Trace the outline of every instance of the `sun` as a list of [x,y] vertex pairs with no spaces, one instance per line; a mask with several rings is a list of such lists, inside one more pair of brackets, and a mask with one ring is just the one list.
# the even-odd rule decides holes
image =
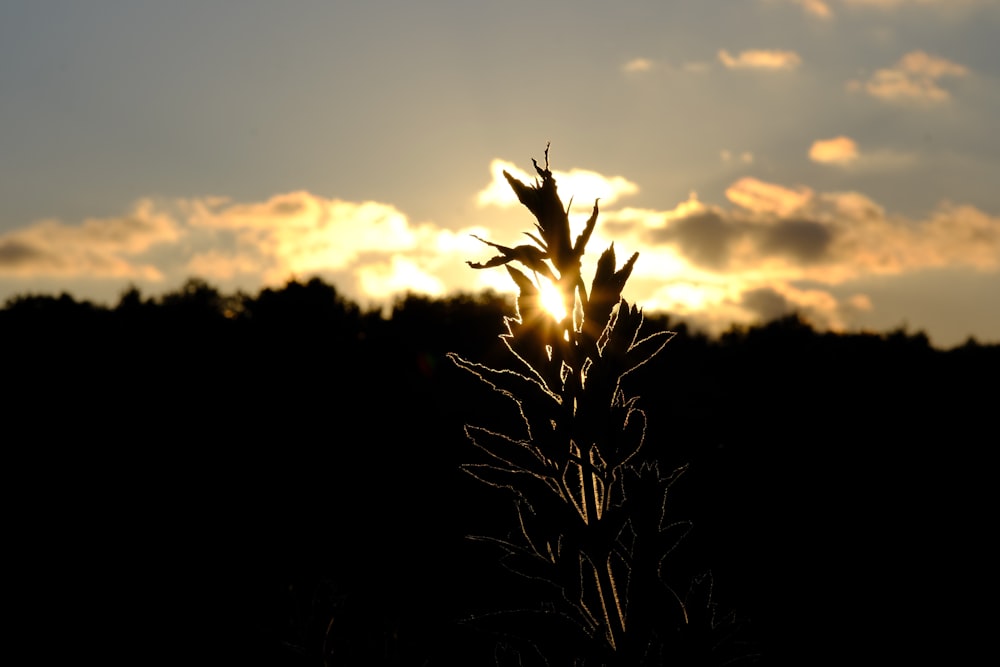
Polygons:
[[539,278],[539,282],[540,302],[543,308],[558,322],[562,321],[567,315],[565,304],[563,300],[561,292],[556,285],[546,278]]

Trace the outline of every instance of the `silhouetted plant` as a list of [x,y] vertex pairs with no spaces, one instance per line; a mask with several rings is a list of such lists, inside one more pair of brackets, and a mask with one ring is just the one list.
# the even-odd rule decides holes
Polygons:
[[[518,405],[521,420],[515,431],[499,432],[480,426],[466,426],[467,437],[488,456],[489,462],[463,465],[464,470],[485,484],[513,491],[517,524],[511,537],[473,537],[501,547],[504,566],[556,593],[518,608],[476,618],[476,623],[508,638],[497,654],[497,663],[524,664],[532,654],[543,663],[586,665],[653,665],[681,656],[689,617],[684,600],[666,584],[665,559],[690,529],[689,522],[668,520],[666,494],[684,467],[663,475],[656,463],[638,458],[646,433],[646,416],[626,389],[627,376],[659,353],[674,334],[663,330],[642,337],[643,313],[620,296],[638,257],[636,252],[618,269],[613,244],[600,255],[589,291],[581,275],[581,260],[598,218],[597,200],[582,232],[573,241],[567,211],[558,194],[545,149],[545,168],[533,160],[538,179],[530,186],[503,172],[519,200],[536,217],[535,233],[526,233],[534,245],[506,246],[480,239],[501,253],[484,263],[467,262],[475,269],[504,266],[519,289],[516,315],[504,317],[507,330],[501,337],[512,357],[508,368],[493,368],[450,354],[451,360]],[[543,292],[553,287],[560,293],[566,314],[559,319],[542,306]],[[700,581],[695,589],[710,590],[710,582]]]

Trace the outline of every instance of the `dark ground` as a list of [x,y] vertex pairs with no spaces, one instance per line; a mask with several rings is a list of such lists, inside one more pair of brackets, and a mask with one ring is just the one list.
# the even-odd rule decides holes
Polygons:
[[[509,501],[458,470],[475,457],[461,426],[496,418],[495,397],[446,361],[445,352],[499,365],[498,335],[507,304],[491,296],[403,300],[388,321],[342,300],[333,288],[316,281],[250,297],[226,296],[197,281],[156,302],[131,292],[112,310],[55,297],[25,297],[0,310],[0,342],[4,351],[5,588],[11,605],[9,635],[32,662],[145,662],[162,659],[221,664],[468,664],[492,664],[492,642],[455,621],[517,588],[496,566],[495,553],[463,538],[469,533],[496,534],[510,527]],[[717,610],[736,614],[738,653],[765,665],[851,662],[969,662],[987,646],[995,576],[993,451],[996,446],[1000,346],[971,344],[948,352],[932,349],[921,333],[822,335],[794,317],[709,340],[664,317],[646,323],[681,330],[636,384],[650,422],[644,453],[668,469],[687,463],[690,469],[671,491],[672,512],[695,523],[671,565],[679,581],[712,570]]]

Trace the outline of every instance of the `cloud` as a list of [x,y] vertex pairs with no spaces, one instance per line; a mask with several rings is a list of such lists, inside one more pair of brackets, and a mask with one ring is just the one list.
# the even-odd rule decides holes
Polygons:
[[[927,216],[912,219],[892,214],[861,192],[822,192],[745,177],[726,188],[726,205],[705,204],[693,193],[671,208],[605,207],[583,266],[589,276],[600,250],[615,242],[620,259],[636,251],[642,252],[625,297],[648,308],[666,308],[696,324],[723,330],[730,323],[799,311],[821,326],[843,327],[874,306],[866,295],[834,296],[847,282],[876,275],[893,276],[935,267],[994,273],[1000,271],[1000,218],[971,206],[944,202]],[[472,227],[453,231],[430,223],[413,224],[404,212],[386,203],[345,201],[300,191],[244,203],[216,197],[163,202],[141,201],[125,216],[89,220],[76,225],[44,220],[0,236],[0,277],[114,279],[116,289],[124,282],[180,281],[193,274],[248,290],[318,275],[334,281],[347,295],[367,305],[409,290],[441,295],[453,290],[513,289],[505,271],[470,271],[465,260],[486,260],[494,252],[470,235],[490,238],[490,230]],[[639,189],[627,179],[573,169],[559,185],[564,197],[569,189],[588,197],[606,187],[610,198]],[[520,233],[511,231],[511,238],[495,238],[499,243],[514,244]],[[494,160],[494,172],[513,166]]]
[[855,141],[845,136],[839,136],[831,139],[814,141],[808,153],[811,160],[817,163],[851,170],[856,172],[896,170],[905,169],[917,163],[919,157],[914,153],[905,153],[887,149],[880,149],[862,152]]
[[774,286],[755,287],[743,291],[737,305],[751,313],[757,321],[769,321],[796,312],[813,322],[824,328],[844,328],[838,314],[840,303],[827,291],[815,289],[804,290],[785,284]]
[[69,225],[57,220],[43,220],[0,236],[0,276],[23,277],[47,276],[68,278],[85,276],[102,278],[160,280],[162,272],[145,257],[146,253],[161,244],[176,243],[185,232],[172,216],[161,210],[150,200],[141,200],[125,216],[87,220],[77,225]]
[[363,303],[412,289],[442,295],[447,288],[477,290],[495,285],[494,276],[469,271],[463,261],[483,253],[483,247],[470,234],[486,235],[488,231],[475,227],[454,231],[427,224],[414,225],[394,206],[377,202],[353,202],[331,199],[301,191],[276,195],[264,201],[236,202],[225,198],[211,197],[164,202],[140,201],[127,216],[88,220],[76,226],[56,221],[40,221],[0,236],[0,277],[41,279],[106,280],[120,286],[123,280],[148,285],[168,281],[178,283],[192,275],[251,290],[282,283],[293,277],[325,276],[347,284],[346,292]]
[[189,274],[208,280],[229,281],[244,276],[250,276],[260,273],[264,263],[258,253],[236,252],[225,252],[215,249],[209,249],[192,256],[185,266]]
[[873,97],[891,102],[914,102],[928,104],[947,102],[951,97],[950,93],[939,85],[939,80],[947,77],[960,78],[968,75],[969,69],[962,65],[918,50],[906,54],[891,68],[879,69],[865,82],[854,80],[848,82],[848,91],[863,91]]
[[801,268],[828,258],[834,238],[833,231],[821,223],[806,219],[782,219],[767,221],[759,221],[741,217],[728,216],[719,210],[706,210],[696,214],[682,218],[663,228],[648,231],[643,239],[652,245],[670,244],[676,247],[680,255],[693,265],[716,272],[726,272],[752,268],[771,259],[778,259]]
[[653,61],[646,58],[638,57],[627,62],[622,66],[622,70],[627,73],[640,73],[647,72],[653,69],[654,65]]
[[989,215],[969,205],[957,205],[946,202],[940,206],[922,226],[920,239],[913,239],[922,252],[917,256],[929,266],[965,265],[983,271],[995,271],[1000,265],[1000,218]]
[[845,135],[826,140],[818,140],[813,143],[809,151],[809,158],[815,162],[822,164],[831,164],[841,166],[847,165],[857,160],[859,155],[856,142]]
[[405,292],[416,292],[442,297],[447,291],[444,282],[415,261],[404,256],[395,255],[383,262],[368,264],[359,268],[358,272],[361,289],[367,297],[378,299],[386,299]]
[[827,3],[822,0],[796,0],[796,4],[801,5],[806,13],[819,18],[826,19],[830,19],[833,15]]
[[680,219],[669,226],[659,230],[649,232],[646,238],[656,244],[669,243],[677,246],[681,255],[694,264],[713,270],[726,270],[732,251],[732,246],[742,232],[738,227],[730,225],[715,211],[707,210]]
[[727,50],[721,49],[718,53],[718,59],[726,67],[730,69],[793,70],[801,64],[801,57],[793,51],[773,50],[744,50],[737,57],[733,57]]
[[698,327],[715,332],[723,331],[733,322],[751,322],[793,312],[800,313],[817,326],[837,330],[856,325],[875,307],[866,293],[836,295],[852,282],[878,276],[902,276],[931,269],[965,270],[986,273],[1000,273],[1000,218],[970,206],[944,203],[927,216],[913,219],[892,214],[860,192],[819,192],[746,178],[736,182],[728,189],[732,207],[703,204],[693,195],[670,210],[624,208],[606,211],[594,242],[598,246],[614,241],[618,249],[638,249],[641,253],[627,297],[651,309],[666,309]]
[[726,190],[735,207],[729,210],[690,199],[671,211],[631,209],[607,212],[609,238],[654,252],[668,249],[673,267],[681,262],[708,275],[787,281],[805,280],[832,285],[869,275],[898,275],[910,271],[947,267],[989,271],[1000,271],[1000,219],[973,207],[944,203],[928,217],[917,221],[891,215],[864,194],[853,192],[815,193],[807,188],[794,189],[745,177]]
[[[636,184],[620,176],[605,176],[596,172],[579,169],[573,169],[568,172],[553,171],[561,195],[566,202],[572,196],[578,201],[584,200],[589,204],[599,197],[602,206],[613,204],[621,197],[637,193],[639,189]],[[490,164],[491,182],[477,194],[478,206],[491,206],[511,207],[520,205],[517,198],[503,174],[504,170],[525,183],[533,183],[537,177],[522,170],[512,163],[499,159],[494,159]]]
[[325,198],[304,191],[278,195],[262,202],[243,203],[194,201],[187,203],[188,225],[205,235],[206,250],[195,255],[187,264],[187,271],[203,276],[225,278],[242,276],[266,284],[280,283],[292,276],[333,275],[350,281],[358,290],[352,296],[359,299],[381,299],[390,294],[413,290],[442,295],[447,287],[477,290],[490,285],[490,281],[468,275],[463,261],[482,253],[482,245],[470,235],[485,235],[487,231],[476,227],[456,231],[439,228],[429,223],[415,225],[397,208],[380,202],[353,202]]
[[775,184],[764,182],[752,177],[745,177],[732,184],[725,192],[727,198],[735,204],[751,211],[775,213],[779,215],[788,215],[805,205],[812,198],[813,192],[809,188],[801,187],[794,190]]
[[709,61],[685,61],[677,65],[673,65],[666,61],[658,61],[643,57],[637,57],[623,63],[620,68],[623,73],[629,76],[636,77],[654,71],[663,71],[672,73],[681,72],[699,74],[712,70],[713,63]]
[[794,309],[789,300],[776,289],[769,287],[757,287],[743,292],[740,304],[764,321],[773,320],[789,313]]
[[193,227],[218,234],[223,232],[231,239],[245,266],[247,257],[257,258],[257,269],[286,275],[347,268],[365,252],[389,253],[411,250],[416,244],[414,232],[405,215],[390,205],[374,202],[358,203],[320,197],[304,192],[294,192],[275,196],[264,202],[242,203],[224,203],[192,202],[189,221]]
[[745,290],[734,300],[734,305],[746,312],[753,321],[764,322],[796,313],[819,328],[839,331],[844,329],[861,314],[872,310],[871,298],[864,294],[855,294],[840,300],[828,291],[823,289],[802,289],[786,283],[779,283],[774,285],[752,287]]

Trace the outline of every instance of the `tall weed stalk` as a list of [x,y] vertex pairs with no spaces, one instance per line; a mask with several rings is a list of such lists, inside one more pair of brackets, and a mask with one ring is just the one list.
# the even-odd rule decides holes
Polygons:
[[[691,647],[682,645],[692,620],[685,599],[666,584],[667,557],[690,530],[690,522],[668,520],[667,492],[685,468],[664,474],[655,462],[640,457],[646,434],[646,416],[627,389],[629,375],[662,351],[673,334],[663,331],[642,335],[643,313],[620,296],[639,255],[635,252],[619,268],[613,244],[600,255],[589,290],[581,274],[581,261],[598,219],[598,201],[580,234],[573,240],[568,216],[549,166],[547,146],[544,167],[532,160],[538,177],[529,185],[503,172],[513,191],[535,218],[534,231],[525,233],[532,243],[510,247],[479,239],[500,253],[484,263],[467,262],[475,270],[504,266],[519,290],[516,315],[505,317],[506,332],[500,336],[510,356],[507,367],[494,368],[450,354],[454,363],[478,377],[520,410],[520,424],[505,433],[481,426],[465,426],[468,439],[485,454],[484,462],[466,464],[464,470],[483,483],[512,492],[517,524],[507,537],[474,536],[501,549],[504,566],[541,586],[545,592],[519,607],[476,618],[478,624],[504,637],[496,662],[507,664],[626,665],[675,664]],[[543,289],[557,287],[567,314],[559,320],[542,305]]]

